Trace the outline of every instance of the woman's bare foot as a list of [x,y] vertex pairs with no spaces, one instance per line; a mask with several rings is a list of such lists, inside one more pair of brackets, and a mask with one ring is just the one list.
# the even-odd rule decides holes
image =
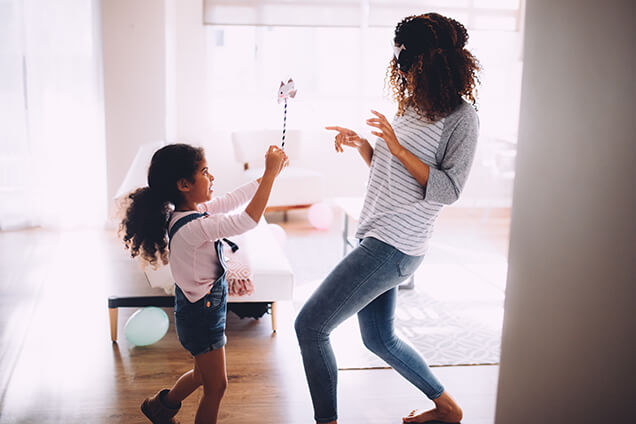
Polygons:
[[407,416],[402,418],[404,423],[425,423],[431,421],[439,421],[447,423],[459,423],[463,417],[463,413],[461,409],[445,390],[441,396],[433,400],[436,406],[434,409],[418,413],[418,411],[414,410]]

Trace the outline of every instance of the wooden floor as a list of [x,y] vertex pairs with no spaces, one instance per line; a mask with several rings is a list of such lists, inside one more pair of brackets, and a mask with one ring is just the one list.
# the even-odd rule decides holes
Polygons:
[[[115,283],[120,284],[140,274],[135,264],[130,262],[113,234],[107,231],[52,232],[37,229],[24,231],[0,233],[0,423],[145,423],[138,409],[143,398],[161,388],[169,386],[181,374],[191,367],[191,359],[179,344],[174,331],[171,309],[165,309],[172,320],[168,334],[156,344],[143,348],[130,346],[122,336],[117,345],[110,342],[106,301]],[[230,314],[228,324],[227,364],[230,384],[222,404],[221,423],[269,423],[292,424],[313,423],[311,403],[292,326],[295,313],[291,304],[282,303],[279,308],[279,331],[272,335],[269,319],[241,320]],[[392,370],[358,370],[339,372],[339,422],[343,424],[374,424],[401,423],[400,417],[413,408],[427,408],[432,404]],[[493,424],[498,367],[494,366],[436,368],[432,369],[464,408],[467,424]],[[196,392],[185,402],[179,417],[183,423],[192,422],[200,393]],[[120,336],[127,319],[135,310],[121,309],[119,322]],[[341,245],[332,247],[338,256]],[[284,224],[293,231],[295,223]],[[305,235],[301,229],[296,235]]]

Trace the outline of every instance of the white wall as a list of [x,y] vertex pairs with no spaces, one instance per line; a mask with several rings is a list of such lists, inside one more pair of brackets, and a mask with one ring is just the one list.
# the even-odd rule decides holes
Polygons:
[[204,146],[209,167],[215,176],[215,184],[218,194],[226,192],[242,183],[242,165],[235,163],[229,133],[215,130],[211,124],[212,118],[209,113],[208,92],[206,85],[207,68],[205,27],[202,23],[202,0],[180,0],[176,12],[176,53],[175,57],[176,79],[176,140]]
[[112,199],[134,157],[138,146],[144,143],[166,139],[166,98],[167,94],[166,77],[166,43],[165,2],[156,0],[109,0],[101,2],[104,75],[104,95],[106,122],[107,166],[108,199]]
[[633,421],[636,333],[636,212],[636,126],[634,116],[636,54],[635,7],[631,0],[594,1],[590,0],[536,0],[527,3],[524,70],[517,170],[514,190],[507,290],[496,420],[497,424],[552,423],[613,423]]

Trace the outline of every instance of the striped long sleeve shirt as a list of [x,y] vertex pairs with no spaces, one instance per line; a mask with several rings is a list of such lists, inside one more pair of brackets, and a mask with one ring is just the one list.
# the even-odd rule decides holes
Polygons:
[[426,186],[422,186],[396,157],[391,154],[383,139],[376,139],[365,198],[356,234],[357,238],[374,237],[409,255],[420,256],[426,253],[435,222],[443,206],[454,202],[458,198],[467,178],[474,156],[478,135],[478,118],[473,106],[463,101],[450,115],[431,123],[422,118],[412,109],[407,109],[404,115],[395,117],[391,125],[400,144],[431,168]]

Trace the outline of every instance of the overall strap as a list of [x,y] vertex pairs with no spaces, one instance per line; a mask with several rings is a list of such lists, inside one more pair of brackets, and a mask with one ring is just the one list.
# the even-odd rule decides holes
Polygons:
[[209,215],[205,212],[203,213],[193,213],[185,216],[176,221],[174,225],[170,229],[168,236],[169,236],[169,249],[170,247],[170,243],[172,239],[178,230],[188,223],[194,220]]
[[217,255],[219,262],[220,263],[224,273],[227,271],[227,263],[226,265],[223,249],[223,245],[221,241],[222,240],[216,240],[215,243],[215,247]]
[[[170,248],[170,243],[172,239],[178,230],[188,223],[192,221],[209,215],[206,211],[202,213],[193,213],[185,216],[176,221],[174,225],[170,228],[169,235],[169,244],[168,248]],[[223,251],[221,240],[215,240],[215,249],[217,253],[217,256],[221,265],[225,271],[227,267],[224,256]],[[222,238],[231,248],[232,252],[236,252],[239,248],[237,244],[226,238]]]
[[230,247],[233,253],[239,250],[239,246],[237,244],[230,240],[226,238],[221,239]]

